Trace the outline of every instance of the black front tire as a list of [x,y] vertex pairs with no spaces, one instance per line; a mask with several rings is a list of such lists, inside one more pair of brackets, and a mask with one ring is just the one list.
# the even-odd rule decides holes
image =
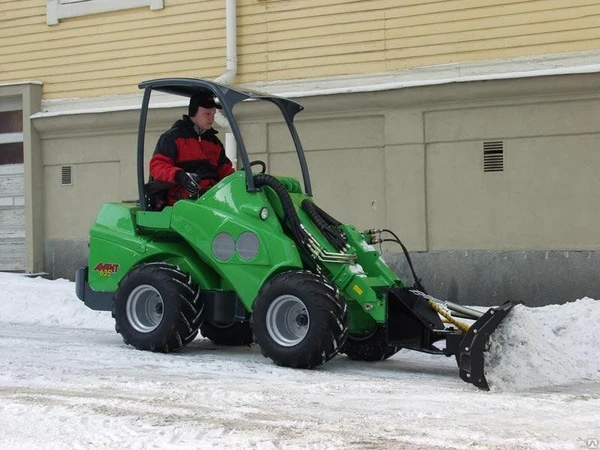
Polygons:
[[242,322],[234,322],[226,325],[222,325],[206,321],[200,326],[200,331],[203,336],[209,339],[216,345],[234,346],[249,345],[253,343],[253,332],[248,321]]
[[112,315],[115,320],[115,330],[122,336],[125,343],[139,349],[166,353],[179,350],[195,339],[201,324],[202,305],[200,301],[199,290],[192,282],[190,276],[183,273],[175,266],[164,263],[147,263],[134,268],[123,278],[114,297]]
[[386,340],[386,332],[385,327],[381,325],[377,325],[375,329],[369,334],[362,336],[349,334],[344,346],[340,352],[347,355],[350,359],[358,361],[367,361],[371,362],[384,360],[396,354],[401,348],[401,347],[388,344]]
[[336,288],[331,285],[322,276],[309,272],[290,271],[275,276],[262,287],[254,305],[253,320],[253,328],[256,342],[259,346],[263,355],[273,360],[277,365],[295,368],[312,368],[322,364],[333,358],[344,344],[347,334],[348,313],[344,298],[340,296]]

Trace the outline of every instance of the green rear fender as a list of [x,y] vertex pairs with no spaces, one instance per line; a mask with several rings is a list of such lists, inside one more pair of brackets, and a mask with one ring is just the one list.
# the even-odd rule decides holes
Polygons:
[[142,252],[112,240],[97,238],[91,238],[91,249],[89,261],[88,282],[94,291],[106,291],[115,292],[121,280],[130,270],[139,265],[152,262],[165,262],[179,267],[182,271],[191,275],[193,280],[204,289],[219,289],[221,285],[221,280],[217,273],[197,256],[189,245],[185,242],[164,244],[149,241]]
[[[122,278],[134,267],[144,263],[162,261],[179,266],[184,272],[189,273],[197,284],[206,289],[218,289],[221,284],[220,278],[215,271],[201,260],[190,245],[174,233],[168,231],[140,234],[134,218],[140,212],[135,204],[107,203],[102,206],[95,223],[90,230],[90,243],[88,281],[91,288],[96,291],[115,292]],[[167,217],[171,214],[169,208],[162,213],[155,213],[159,219],[161,215]],[[158,222],[166,220],[163,218]]]

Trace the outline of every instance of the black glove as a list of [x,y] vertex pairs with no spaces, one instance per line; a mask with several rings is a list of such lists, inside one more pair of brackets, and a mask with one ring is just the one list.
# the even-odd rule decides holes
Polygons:
[[197,197],[199,194],[199,186],[193,175],[184,171],[178,171],[175,177],[175,181],[181,185],[188,193],[191,198]]

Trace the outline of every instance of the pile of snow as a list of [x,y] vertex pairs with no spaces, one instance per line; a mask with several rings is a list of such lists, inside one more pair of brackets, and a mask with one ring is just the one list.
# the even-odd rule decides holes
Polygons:
[[22,275],[6,273],[0,273],[0,322],[13,323],[25,323],[52,326],[62,326],[76,328],[101,329],[114,329],[114,324],[110,313],[93,311],[86,307],[76,296],[74,283],[67,280],[61,279],[51,281],[40,277],[36,278],[30,278]]
[[518,391],[541,387],[556,386],[588,381],[600,382],[600,353],[598,349],[600,342],[600,301],[585,297],[579,300],[561,305],[552,305],[536,308],[531,308],[520,305],[515,306],[490,338],[488,351],[484,354],[485,366],[485,374],[491,390],[505,390]]

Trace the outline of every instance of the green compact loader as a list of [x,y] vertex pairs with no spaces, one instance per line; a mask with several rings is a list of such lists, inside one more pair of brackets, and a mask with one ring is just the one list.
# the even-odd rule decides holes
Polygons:
[[[354,360],[371,361],[383,360],[404,349],[456,357],[461,378],[483,389],[488,389],[484,371],[484,353],[489,337],[512,308],[511,302],[483,312],[448,302],[442,302],[424,293],[415,275],[415,286],[409,287],[385,264],[374,244],[395,239],[402,247],[412,270],[407,250],[390,230],[361,230],[338,221],[314,204],[306,160],[293,120],[304,107],[292,100],[191,78],[167,78],[143,82],[138,86],[144,90],[138,133],[137,169],[139,201],[103,204],[90,231],[89,263],[76,272],[76,294],[90,309],[111,311],[124,342],[140,350],[167,352],[180,350],[201,334],[219,345],[258,345],[263,355],[281,366],[311,369],[342,353]],[[242,168],[219,182],[195,200],[179,200],[172,206],[157,208],[158,200],[171,184],[144,179],[144,140],[150,98],[153,91],[188,97],[202,90],[217,97],[236,141]],[[233,109],[239,102],[269,102],[278,108],[290,131],[300,164],[302,184],[295,178],[268,175],[263,161],[250,161]]]

